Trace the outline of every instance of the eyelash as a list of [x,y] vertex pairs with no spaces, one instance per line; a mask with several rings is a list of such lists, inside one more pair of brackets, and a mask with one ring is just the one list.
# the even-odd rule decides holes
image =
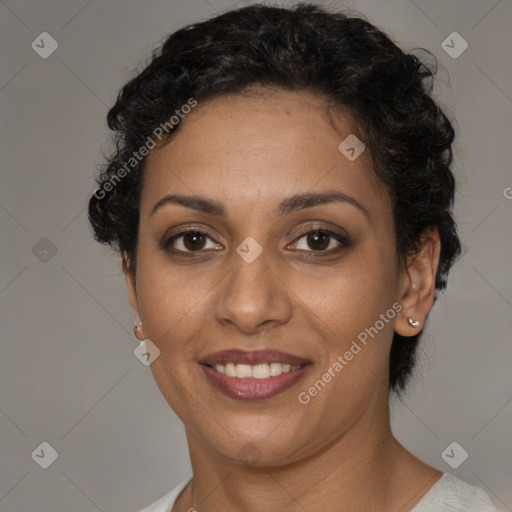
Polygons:
[[[341,234],[325,228],[315,228],[301,231],[293,243],[297,243],[302,238],[306,235],[313,233],[321,233],[325,234],[339,242],[340,244],[337,248],[326,250],[308,250],[310,251],[298,250],[301,252],[318,253],[320,254],[315,254],[315,257],[335,254],[348,247],[351,245],[350,240],[345,236]],[[191,229],[189,228],[173,235],[173,236],[162,243],[162,248],[173,255],[186,258],[196,258],[206,251],[202,249],[195,251],[185,251],[172,248],[172,243],[181,237],[187,234],[194,233],[202,235],[216,243],[206,232],[198,228]]]

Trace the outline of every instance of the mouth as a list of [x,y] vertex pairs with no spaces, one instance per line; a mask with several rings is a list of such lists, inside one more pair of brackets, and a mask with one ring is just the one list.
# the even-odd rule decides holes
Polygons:
[[210,384],[215,388],[231,398],[242,400],[254,400],[273,397],[285,391],[297,383],[309,368],[312,362],[303,358],[275,350],[263,350],[247,352],[239,350],[229,350],[212,354],[202,359],[200,364]]
[[229,362],[225,364],[218,364],[209,367],[219,373],[227,375],[229,377],[240,378],[266,379],[272,377],[276,377],[284,373],[288,373],[300,369],[304,365],[294,365],[276,362],[267,362],[253,365],[245,364],[237,364],[233,362]]

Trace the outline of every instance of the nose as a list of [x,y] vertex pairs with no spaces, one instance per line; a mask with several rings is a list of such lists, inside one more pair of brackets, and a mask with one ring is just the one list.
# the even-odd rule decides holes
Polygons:
[[215,313],[218,321],[224,325],[234,327],[240,331],[247,334],[258,332],[264,329],[284,324],[290,319],[292,312],[292,293],[281,276],[273,269],[269,260],[269,255],[264,250],[254,261],[250,262],[234,252],[227,264],[231,266],[231,270],[225,278],[220,281]]

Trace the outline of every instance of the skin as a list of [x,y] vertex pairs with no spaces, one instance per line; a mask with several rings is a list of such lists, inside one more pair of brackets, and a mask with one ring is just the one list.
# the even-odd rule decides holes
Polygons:
[[[150,339],[162,352],[150,367],[160,391],[185,426],[194,478],[179,497],[172,512],[188,511],[193,506],[200,512],[246,510],[254,512],[338,510],[341,502],[345,510],[410,511],[443,473],[419,460],[393,438],[389,423],[388,361],[393,332],[408,336],[418,333],[432,305],[440,245],[437,229],[426,230],[420,251],[398,265],[391,201],[372,169],[368,149],[352,163],[337,149],[340,142],[357,129],[349,113],[337,111],[331,123],[324,99],[309,93],[275,90],[261,94],[227,96],[197,105],[168,144],[154,148],[147,159],[141,201],[136,275],[125,253],[123,263],[129,301],[137,321],[143,324],[138,337]],[[301,382],[273,398],[246,402],[229,398],[210,385],[197,361],[207,354],[230,348],[249,350],[272,348],[310,359],[312,363]],[[404,308],[306,405],[299,403],[297,394],[307,390],[347,350],[358,334],[374,324],[396,301]],[[346,202],[324,204],[278,216],[277,203],[296,193],[338,190],[359,202],[368,213]],[[206,196],[224,204],[225,218],[169,203],[150,215],[155,204],[169,193]],[[185,235],[171,245],[194,256],[190,260],[162,249],[160,242],[185,229],[199,228],[208,234],[197,252]],[[351,243],[344,246],[331,237],[326,250],[342,247],[340,252],[325,255],[301,230],[328,229],[348,236]],[[264,250],[250,265],[236,253],[235,248],[250,235]],[[256,454],[256,464],[249,464],[237,453],[244,447]],[[417,328],[407,324],[408,316],[421,322]]]

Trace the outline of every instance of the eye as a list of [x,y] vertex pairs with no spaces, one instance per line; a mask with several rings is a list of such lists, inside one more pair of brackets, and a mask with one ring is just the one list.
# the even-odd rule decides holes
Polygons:
[[221,246],[215,242],[204,232],[197,229],[183,231],[174,235],[164,243],[164,248],[174,253],[183,253],[202,252],[203,249],[207,249],[206,244],[209,239],[213,244],[213,249],[217,249]]
[[[324,252],[331,253],[336,252],[345,246],[345,247],[349,245],[349,241],[347,237],[341,234],[325,229],[311,229],[304,232],[294,243],[295,246],[299,245],[300,240],[304,239],[303,247],[294,247],[309,252]],[[313,251],[307,249],[308,245]]]
[[[166,241],[163,242],[162,247],[173,254],[186,257],[195,257],[194,253],[198,253],[198,255],[207,249],[214,250],[222,249],[221,245],[216,243],[208,234],[201,230],[197,229],[189,229],[175,234]],[[298,239],[292,244],[292,248],[298,249],[305,252],[314,252],[318,253],[322,252],[332,254],[350,245],[349,239],[345,235],[326,229],[317,228],[304,231]],[[304,239],[301,247],[299,242]],[[207,247],[209,241],[211,242],[211,246]],[[308,246],[313,250],[307,249]]]

